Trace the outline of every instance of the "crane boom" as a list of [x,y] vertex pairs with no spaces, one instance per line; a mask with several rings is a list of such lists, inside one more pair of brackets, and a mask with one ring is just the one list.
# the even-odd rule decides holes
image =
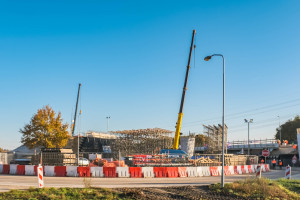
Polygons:
[[76,121],[77,113],[78,105],[79,97],[80,93],[81,83],[79,83],[78,91],[76,105],[74,118],[74,122],[72,126],[72,136],[74,136]]
[[184,84],[181,101],[178,117],[178,119],[176,125],[176,130],[173,145],[173,149],[178,149],[179,145],[179,141],[181,126],[182,119],[183,115],[183,111],[185,96],[187,88],[187,82],[189,73],[190,65],[191,58],[192,54],[194,39],[194,37],[196,32],[197,31],[193,30],[192,38],[189,55],[188,61],[185,78]]

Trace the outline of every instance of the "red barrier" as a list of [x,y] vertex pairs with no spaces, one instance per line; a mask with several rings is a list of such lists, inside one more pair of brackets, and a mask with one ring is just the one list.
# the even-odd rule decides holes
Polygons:
[[[34,168],[34,175],[37,175],[37,165],[35,165]],[[45,175],[44,165],[43,168],[43,175]]]
[[243,164],[242,166],[241,164],[241,168],[242,174],[246,174],[246,171]]
[[62,177],[66,176],[66,166],[55,166],[54,168],[55,176],[58,177]]
[[234,166],[234,174],[239,174],[237,170],[237,166]]
[[269,166],[268,164],[265,164],[265,168],[266,172],[270,171]]
[[210,171],[212,176],[218,176],[219,175],[218,168],[219,167],[210,167]]
[[248,165],[248,169],[249,173],[253,173],[252,170],[251,166],[252,167],[251,165]]
[[155,177],[167,177],[166,168],[167,167],[153,167],[153,170]]
[[173,177],[178,177],[179,176],[178,173],[178,167],[167,167],[165,168],[166,176],[166,177],[175,178]]
[[224,166],[224,174],[227,175],[231,175],[231,173],[229,169],[229,166]]
[[3,174],[9,174],[10,170],[10,165],[6,164],[4,164],[3,167]]
[[17,165],[17,173],[15,174],[20,175],[25,175],[25,165]]
[[77,167],[77,170],[79,177],[90,177],[90,167]]
[[105,177],[110,177],[108,178],[117,177],[116,174],[116,167],[103,167],[103,172]]
[[129,167],[129,172],[132,178],[142,178],[142,168],[140,167]]
[[186,167],[178,167],[178,171],[179,177],[187,177]]

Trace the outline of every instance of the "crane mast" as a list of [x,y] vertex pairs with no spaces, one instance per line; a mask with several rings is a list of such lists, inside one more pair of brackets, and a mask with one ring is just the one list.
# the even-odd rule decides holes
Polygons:
[[189,73],[191,57],[192,55],[193,46],[194,42],[194,37],[196,32],[197,31],[193,30],[192,38],[189,55],[188,61],[185,78],[184,84],[181,101],[178,117],[177,123],[176,124],[176,128],[174,140],[173,145],[173,149],[178,149],[179,145],[180,132],[181,128],[182,119],[183,115],[183,111],[185,96],[187,88],[187,82]]
[[72,136],[74,136],[76,121],[77,113],[78,105],[79,97],[80,93],[81,83],[79,83],[78,91],[76,105],[74,118],[74,122],[72,126]]

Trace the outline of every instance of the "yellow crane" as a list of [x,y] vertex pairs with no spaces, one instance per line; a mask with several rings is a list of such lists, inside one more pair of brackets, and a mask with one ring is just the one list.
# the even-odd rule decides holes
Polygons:
[[194,37],[196,32],[197,31],[193,30],[192,38],[189,55],[187,68],[186,71],[185,79],[184,84],[181,101],[180,107],[178,115],[178,119],[176,124],[176,128],[174,140],[173,145],[173,149],[175,149],[177,150],[179,146],[179,142],[181,126],[183,114],[183,111],[185,96],[187,88],[187,83],[189,72],[191,59],[193,47],[194,47]]

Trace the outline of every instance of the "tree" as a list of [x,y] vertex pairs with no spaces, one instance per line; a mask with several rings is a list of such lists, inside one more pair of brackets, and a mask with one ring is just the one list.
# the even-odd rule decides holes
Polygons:
[[204,145],[208,143],[208,141],[209,138],[208,137],[202,134],[199,134],[195,136],[195,146],[197,147],[199,147],[206,146]]
[[0,148],[0,153],[3,152],[8,152],[8,150],[6,149]]
[[38,109],[37,113],[32,117],[30,123],[25,125],[23,129],[20,129],[20,133],[23,133],[22,137],[21,142],[29,148],[39,147],[52,148],[61,148],[65,146],[70,136],[68,130],[68,124],[63,124],[60,111],[57,116],[51,107],[47,105],[41,109]]
[[[289,120],[285,123],[280,126],[281,130],[281,139],[284,140],[288,140],[290,144],[291,143],[297,141],[297,128],[300,128],[300,117],[297,115],[293,120]],[[278,127],[276,130],[275,139],[280,139],[280,130]]]

